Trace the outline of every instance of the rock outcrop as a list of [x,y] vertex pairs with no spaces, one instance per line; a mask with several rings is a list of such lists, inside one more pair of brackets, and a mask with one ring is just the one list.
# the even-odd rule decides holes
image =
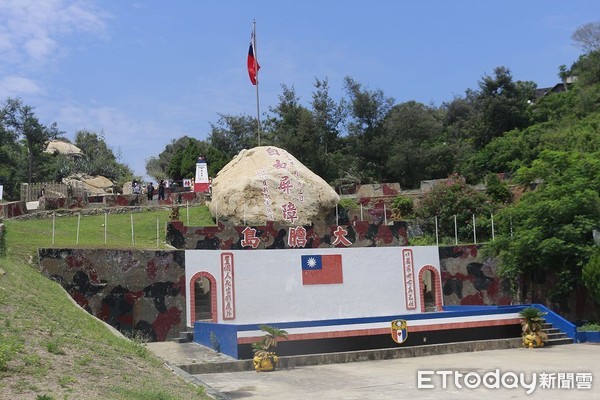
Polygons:
[[44,152],[51,154],[58,154],[70,156],[75,157],[82,157],[83,155],[82,151],[76,146],[70,143],[59,140],[54,140],[47,142],[47,146]]
[[75,174],[63,179],[62,183],[69,185],[73,188],[83,188],[88,195],[97,195],[114,194],[114,183],[108,178],[101,176],[91,176],[84,174]]
[[267,220],[292,225],[305,225],[324,220],[326,216],[332,213],[340,199],[337,193],[321,178],[310,170],[284,149],[271,146],[262,146],[248,150],[244,149],[219,172],[212,182],[212,198],[209,209],[214,219],[227,220],[235,224],[264,224]]

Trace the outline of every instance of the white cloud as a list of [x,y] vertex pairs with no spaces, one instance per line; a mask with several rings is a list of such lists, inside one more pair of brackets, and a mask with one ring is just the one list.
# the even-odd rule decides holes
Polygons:
[[0,5],[0,61],[0,65],[12,67],[40,67],[53,60],[61,54],[60,40],[64,35],[82,32],[97,34],[102,34],[105,29],[105,22],[108,16],[105,12],[98,9],[93,2],[76,0],[1,0]]
[[[62,105],[55,118],[60,122],[60,129],[69,133],[67,136],[74,140],[75,133],[80,130],[87,130],[104,135],[105,141],[115,154],[121,156],[120,162],[126,164],[138,175],[145,176],[145,158],[158,155],[172,139],[184,135],[171,125],[161,126],[154,121],[145,120],[131,116],[116,108],[107,106],[99,106],[95,107],[76,105]],[[169,136],[164,132],[168,132],[174,136]]]
[[36,82],[28,78],[16,76],[6,76],[1,78],[0,79],[0,98],[3,99],[9,97],[18,97],[22,95],[38,94],[41,90],[41,89]]

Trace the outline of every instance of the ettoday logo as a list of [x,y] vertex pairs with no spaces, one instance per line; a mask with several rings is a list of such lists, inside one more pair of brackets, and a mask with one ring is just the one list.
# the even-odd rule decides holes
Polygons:
[[456,389],[475,389],[482,386],[489,389],[514,389],[523,388],[528,395],[534,392],[536,388],[545,389],[578,389],[591,390],[593,375],[589,372],[583,372],[537,373],[533,372],[529,376],[525,373],[505,372],[496,369],[484,373],[474,372],[463,372],[448,370],[435,371],[431,370],[417,371],[417,389],[424,389],[447,388],[451,382]]

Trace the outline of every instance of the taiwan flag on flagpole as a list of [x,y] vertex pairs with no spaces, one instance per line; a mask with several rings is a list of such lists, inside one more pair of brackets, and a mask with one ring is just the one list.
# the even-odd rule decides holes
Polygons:
[[342,262],[341,254],[337,254],[333,255],[301,255],[302,267],[302,281],[303,285],[328,284],[338,284],[343,283]]
[[251,39],[248,53],[247,66],[250,80],[253,85],[257,85],[258,72],[261,66],[258,64],[256,52],[255,33],[254,25],[251,35]]

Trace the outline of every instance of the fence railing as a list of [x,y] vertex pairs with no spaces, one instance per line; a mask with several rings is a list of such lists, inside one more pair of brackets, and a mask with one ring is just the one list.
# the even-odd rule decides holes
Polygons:
[[55,182],[39,182],[30,184],[26,183],[21,183],[20,196],[21,201],[25,202],[36,201],[43,195],[49,198],[84,197],[86,192],[83,182],[76,181],[72,184],[74,185]]

